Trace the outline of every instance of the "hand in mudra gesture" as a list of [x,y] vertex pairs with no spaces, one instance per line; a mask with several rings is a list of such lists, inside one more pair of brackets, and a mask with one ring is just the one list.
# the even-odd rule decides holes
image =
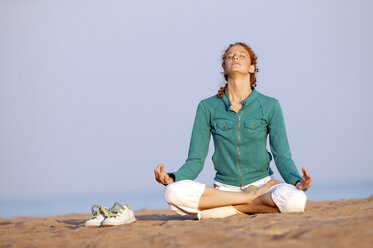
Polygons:
[[174,182],[174,179],[167,174],[164,170],[164,164],[162,163],[158,165],[154,171],[155,175],[155,177],[156,181],[164,185],[167,185]]
[[301,179],[295,186],[300,190],[306,189],[310,187],[312,184],[311,176],[310,175],[307,169],[303,168],[302,169],[303,175]]

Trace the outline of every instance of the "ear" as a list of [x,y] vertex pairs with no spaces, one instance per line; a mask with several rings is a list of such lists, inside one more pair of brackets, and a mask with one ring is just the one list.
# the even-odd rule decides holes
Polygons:
[[250,73],[254,73],[255,71],[255,65],[250,65],[249,70]]

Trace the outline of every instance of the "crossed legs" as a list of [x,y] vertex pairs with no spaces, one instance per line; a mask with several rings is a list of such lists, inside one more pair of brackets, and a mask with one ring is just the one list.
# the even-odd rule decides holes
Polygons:
[[266,193],[269,188],[273,186],[282,182],[272,179],[261,187],[252,186],[248,187],[245,191],[241,192],[231,192],[219,190],[206,186],[204,191],[199,201],[198,209],[203,210],[220,207],[227,206],[234,206],[239,212],[249,213],[248,211],[254,210],[258,210],[262,207],[265,207],[266,212],[271,210],[277,212],[278,210],[270,195],[270,193]]
[[255,186],[250,186],[244,191],[240,191],[239,189],[235,192],[223,190],[231,190],[224,186],[219,189],[212,188],[197,182],[189,180],[185,180],[169,184],[165,189],[164,195],[165,199],[173,210],[182,215],[192,215],[200,219],[213,218],[221,218],[240,213],[267,213],[290,212],[303,212],[304,210],[307,198],[304,192],[289,184],[279,182],[275,180],[271,180],[259,188]]
[[240,212],[245,213],[249,213],[253,214],[258,213],[279,213],[280,211],[279,209],[273,200],[271,194],[271,192],[262,195],[258,197],[253,201],[252,202],[247,204],[233,205],[234,208]]

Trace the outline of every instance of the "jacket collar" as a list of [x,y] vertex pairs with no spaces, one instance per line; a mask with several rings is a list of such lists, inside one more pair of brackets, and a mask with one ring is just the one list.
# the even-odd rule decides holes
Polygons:
[[[248,105],[252,102],[254,101],[258,94],[258,91],[254,88],[256,87],[251,86],[252,92],[244,101],[243,99],[243,105]],[[224,92],[224,94],[222,98],[221,98],[225,104],[226,108],[226,111],[229,111],[232,104],[231,103],[227,94],[227,87]]]

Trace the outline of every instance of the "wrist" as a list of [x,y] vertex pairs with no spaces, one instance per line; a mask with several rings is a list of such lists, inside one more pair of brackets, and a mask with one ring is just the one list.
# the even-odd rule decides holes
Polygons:
[[167,173],[168,177],[168,179],[166,179],[166,183],[161,183],[165,186],[166,186],[174,182],[175,182],[175,175],[172,173]]
[[167,173],[168,175],[173,181],[174,183],[176,181],[175,176],[175,174],[173,173]]

